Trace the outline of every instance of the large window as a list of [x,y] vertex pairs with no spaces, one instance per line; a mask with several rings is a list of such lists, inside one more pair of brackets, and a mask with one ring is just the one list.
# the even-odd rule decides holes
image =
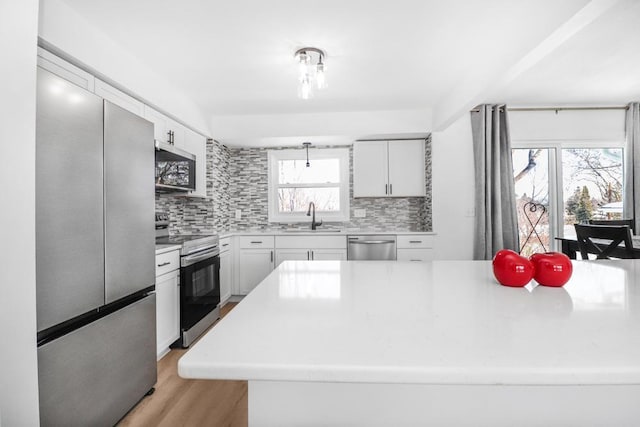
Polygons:
[[269,222],[306,222],[311,220],[306,215],[311,201],[315,206],[317,220],[332,221],[349,221],[349,153],[348,149],[319,149],[310,151],[310,166],[306,167],[306,150],[272,150],[268,152],[269,170]]
[[564,142],[541,144],[514,143],[513,157],[518,224],[522,254],[527,256],[533,253],[556,249],[555,237],[575,237],[574,223],[586,223],[591,219],[618,219],[622,218],[623,151],[620,144],[583,144]]

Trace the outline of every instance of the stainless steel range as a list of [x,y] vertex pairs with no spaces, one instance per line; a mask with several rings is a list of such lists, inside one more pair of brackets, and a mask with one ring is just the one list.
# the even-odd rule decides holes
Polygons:
[[168,214],[161,212],[156,212],[156,247],[180,245],[180,311],[181,337],[171,347],[188,348],[194,341],[199,336],[220,317],[220,286],[219,269],[220,265],[219,254],[219,240],[217,235],[169,235],[168,226]]

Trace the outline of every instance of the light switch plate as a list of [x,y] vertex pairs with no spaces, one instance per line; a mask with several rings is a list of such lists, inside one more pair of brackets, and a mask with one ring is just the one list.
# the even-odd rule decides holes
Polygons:
[[240,220],[242,217],[242,213],[241,209],[236,209],[235,214],[235,219]]
[[354,209],[354,216],[358,218],[362,218],[366,217],[366,209]]

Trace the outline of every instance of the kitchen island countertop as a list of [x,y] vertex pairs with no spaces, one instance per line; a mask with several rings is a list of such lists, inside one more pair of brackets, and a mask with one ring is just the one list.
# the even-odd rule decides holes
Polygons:
[[[570,387],[559,393],[604,392],[609,396],[630,396],[637,402],[640,396],[640,259],[596,262],[574,261],[574,275],[562,289],[539,286],[533,281],[523,289],[499,286],[492,276],[491,261],[437,261],[424,263],[319,261],[283,263],[179,361],[179,374],[189,378],[249,380],[254,396],[254,420],[268,416],[268,399],[296,397],[306,386],[329,402],[336,391],[347,393],[357,387],[374,399],[379,388],[387,386],[383,395],[402,393],[393,387],[416,385],[411,394],[432,393],[428,387],[460,386],[461,397],[469,388],[485,397],[498,390],[509,390],[495,399],[506,405],[522,389],[522,399],[536,399],[534,391],[543,386],[546,396],[557,400],[558,386]],[[271,419],[276,422],[296,424],[286,417]],[[339,387],[323,396],[321,387]],[[622,416],[628,416],[627,407],[614,409]],[[510,404],[517,408],[520,398]],[[306,407],[307,413],[312,414],[314,408]],[[410,422],[427,420],[413,417]],[[336,422],[348,422],[348,416]],[[572,405],[563,401],[564,409]]]

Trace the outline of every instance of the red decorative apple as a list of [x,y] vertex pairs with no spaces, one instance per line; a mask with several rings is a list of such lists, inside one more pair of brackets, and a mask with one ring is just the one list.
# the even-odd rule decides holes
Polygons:
[[571,260],[565,254],[556,252],[549,252],[545,253],[537,253],[532,255],[530,259],[534,266],[535,271],[534,278],[540,285],[554,287],[560,287],[567,283],[571,276],[573,268]]
[[518,287],[522,287],[530,282],[534,275],[534,266],[530,260],[511,250],[499,250],[493,258],[493,269],[494,275],[498,282],[505,286]]

